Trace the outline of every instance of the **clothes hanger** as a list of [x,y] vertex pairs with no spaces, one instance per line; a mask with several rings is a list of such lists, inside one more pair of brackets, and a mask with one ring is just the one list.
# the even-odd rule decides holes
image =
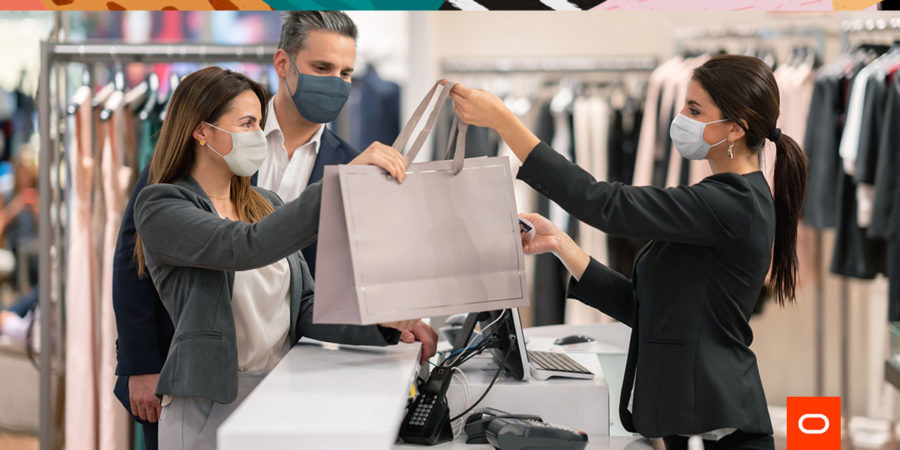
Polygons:
[[82,85],[76,89],[76,91],[66,109],[67,114],[74,115],[77,111],[81,103],[85,101],[90,94],[91,79],[89,66],[85,65],[82,74]]
[[167,98],[161,104],[162,108],[159,115],[160,121],[164,121],[168,107],[169,103],[173,96],[175,90],[180,82],[180,78],[176,73],[171,73],[169,80],[169,89],[167,94]]
[[133,111],[134,111],[144,104],[147,99],[147,95],[149,91],[149,82],[145,79],[136,86],[125,93],[124,103]]
[[108,100],[110,95],[116,90],[114,82],[108,83],[95,94],[90,105],[94,108],[96,108],[103,104]]
[[147,120],[152,112],[156,108],[159,98],[159,79],[157,74],[151,71],[148,75],[145,81],[147,82],[148,90],[146,100],[138,114],[140,120]]
[[124,99],[124,95],[123,91],[118,90],[114,90],[110,95],[108,99],[104,104],[104,108],[101,112],[100,117],[101,122],[105,122],[109,120],[112,116],[115,111],[122,106]]
[[113,91],[104,102],[104,107],[100,114],[100,120],[105,122],[111,117],[115,110],[119,108],[122,104],[124,99],[125,83],[124,71],[122,63],[118,61],[114,63],[112,84],[113,86]]

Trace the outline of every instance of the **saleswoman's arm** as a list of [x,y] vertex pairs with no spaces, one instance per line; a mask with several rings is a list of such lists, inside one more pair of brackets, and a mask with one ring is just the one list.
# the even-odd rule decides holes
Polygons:
[[560,259],[572,275],[569,285],[569,295],[627,325],[632,327],[635,311],[635,305],[632,284],[627,278],[592,258],[577,245],[568,234],[562,231],[547,219],[537,214],[522,214],[521,216],[532,223],[536,229],[534,239],[523,238],[523,250],[528,254],[552,253]]
[[646,240],[661,240],[698,245],[715,246],[727,245],[746,236],[755,206],[750,184],[742,176],[734,173],[721,173],[708,177],[696,185],[665,189],[650,187],[637,187],[598,180],[540,140],[494,95],[481,90],[472,90],[458,84],[453,87],[454,110],[461,120],[472,125],[495,129],[523,163],[517,176],[578,219],[611,235]]

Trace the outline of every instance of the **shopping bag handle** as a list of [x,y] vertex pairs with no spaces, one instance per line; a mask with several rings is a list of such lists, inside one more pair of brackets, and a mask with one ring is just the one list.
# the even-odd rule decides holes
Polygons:
[[458,116],[454,113],[454,117],[451,126],[445,155],[443,159],[449,159],[451,150],[453,147],[454,138],[456,138],[456,143],[452,168],[454,176],[462,170],[464,164],[466,141],[468,125],[460,120]]
[[[447,81],[438,97],[434,107],[428,117],[424,126],[413,143],[405,154],[407,165],[412,164],[434,127],[437,117],[446,101],[453,87],[456,83],[452,81]],[[394,142],[392,147],[402,152],[406,146],[414,130],[421,120],[428,105],[441,85],[438,81],[429,91],[408,120]],[[454,155],[453,171],[454,175],[463,169],[465,154],[465,141],[468,125],[459,121],[454,113],[454,119],[451,129],[448,145],[448,153],[454,137],[459,134],[456,144],[456,151]]]

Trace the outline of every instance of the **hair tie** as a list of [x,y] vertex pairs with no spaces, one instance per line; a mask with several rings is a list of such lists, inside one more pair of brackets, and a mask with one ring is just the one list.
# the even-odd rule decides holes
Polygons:
[[781,129],[776,127],[767,137],[770,141],[775,142],[776,142],[780,139],[782,135],[782,131]]

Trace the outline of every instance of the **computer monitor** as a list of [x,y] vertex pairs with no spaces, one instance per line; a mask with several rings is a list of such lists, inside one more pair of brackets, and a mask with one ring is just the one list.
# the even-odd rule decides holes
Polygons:
[[479,315],[478,320],[482,330],[491,325],[483,339],[487,339],[490,334],[499,337],[499,346],[490,350],[492,357],[497,365],[507,371],[510,376],[517,380],[528,380],[530,375],[524,336],[517,307],[504,310],[489,311]]

